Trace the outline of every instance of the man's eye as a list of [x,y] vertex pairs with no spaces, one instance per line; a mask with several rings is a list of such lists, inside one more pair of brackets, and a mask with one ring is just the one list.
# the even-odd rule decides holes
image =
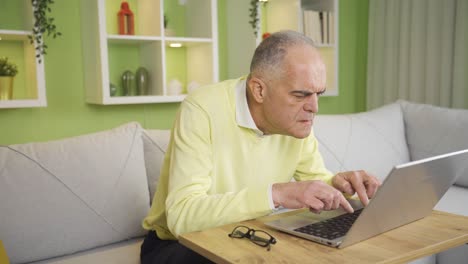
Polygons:
[[324,94],[326,90],[324,90],[322,91],[317,93],[318,97],[319,96]]

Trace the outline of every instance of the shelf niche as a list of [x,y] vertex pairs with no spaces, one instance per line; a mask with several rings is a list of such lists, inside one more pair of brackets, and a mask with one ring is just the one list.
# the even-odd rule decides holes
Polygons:
[[18,73],[14,79],[13,95],[11,100],[0,100],[0,108],[16,108],[43,107],[47,106],[45,87],[44,59],[41,55],[41,63],[36,59],[35,44],[31,44],[28,38],[32,33],[31,29],[33,24],[33,14],[30,0],[23,0],[21,1],[6,1],[7,7],[0,9],[0,57],[8,57],[9,61],[15,63],[18,68]]
[[[127,104],[150,103],[179,102],[183,100],[187,91],[188,84],[195,82],[200,85],[210,84],[218,81],[217,9],[216,0],[190,0],[182,1],[136,0],[128,1],[130,8],[134,15],[135,35],[118,35],[118,29],[117,14],[120,9],[120,4],[110,0],[81,0],[83,15],[82,22],[86,93],[86,102],[96,104]],[[149,94],[136,96],[122,96],[121,75],[127,70],[135,73],[138,67],[144,67],[148,70],[150,79]],[[175,78],[183,85],[182,94],[172,94],[168,87],[168,83]],[[172,34],[167,35],[164,26],[164,17],[165,13],[169,20],[169,24],[174,23]],[[110,83],[119,88],[116,96],[110,96]],[[169,47],[173,43],[181,44],[180,48]]]

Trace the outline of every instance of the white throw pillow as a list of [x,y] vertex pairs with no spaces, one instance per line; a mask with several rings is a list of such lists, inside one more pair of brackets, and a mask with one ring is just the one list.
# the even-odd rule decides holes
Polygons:
[[[423,104],[412,103],[402,100],[398,102],[402,105],[406,129],[406,134],[411,160],[417,160],[433,156],[464,149],[468,149],[468,110],[458,109],[452,109]],[[457,185],[468,187],[468,175],[466,174],[456,180]]]
[[319,142],[319,148],[324,160],[325,164],[329,170],[335,173],[353,170],[365,170],[374,175],[383,181],[393,166],[404,163],[409,161],[409,157],[405,137],[404,125],[401,108],[399,104],[394,103],[371,111],[361,113],[341,115],[318,115],[314,121],[314,132]]
[[150,195],[150,200],[151,202],[156,191],[161,169],[164,159],[165,154],[169,143],[170,135],[170,130],[156,130],[146,129],[142,135],[144,148],[144,155]]
[[0,147],[0,237],[4,243],[12,263],[23,263],[72,253],[143,235],[147,233],[141,228],[141,222],[149,210],[148,188],[143,155],[143,147],[141,138],[142,128],[138,123],[130,123],[111,130],[60,140],[41,143],[33,143]]

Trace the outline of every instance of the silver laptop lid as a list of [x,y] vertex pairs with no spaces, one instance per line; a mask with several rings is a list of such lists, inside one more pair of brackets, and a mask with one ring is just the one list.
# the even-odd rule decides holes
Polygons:
[[404,164],[397,166],[393,169],[380,188],[376,195],[364,210],[348,232],[345,238],[339,247],[345,247],[384,232],[427,216],[449,188],[460,175],[468,174],[468,149],[466,149]]

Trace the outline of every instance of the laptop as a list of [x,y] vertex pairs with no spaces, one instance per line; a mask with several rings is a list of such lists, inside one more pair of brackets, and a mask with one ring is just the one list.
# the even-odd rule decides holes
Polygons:
[[354,213],[347,213],[341,208],[331,211],[327,211],[317,214],[307,211],[287,216],[264,223],[270,227],[300,237],[333,247],[343,248],[401,226],[425,217],[430,214],[434,207],[459,176],[468,174],[468,149],[428,158],[395,166],[391,171],[366,208],[357,200],[353,199],[349,200],[354,209]]

